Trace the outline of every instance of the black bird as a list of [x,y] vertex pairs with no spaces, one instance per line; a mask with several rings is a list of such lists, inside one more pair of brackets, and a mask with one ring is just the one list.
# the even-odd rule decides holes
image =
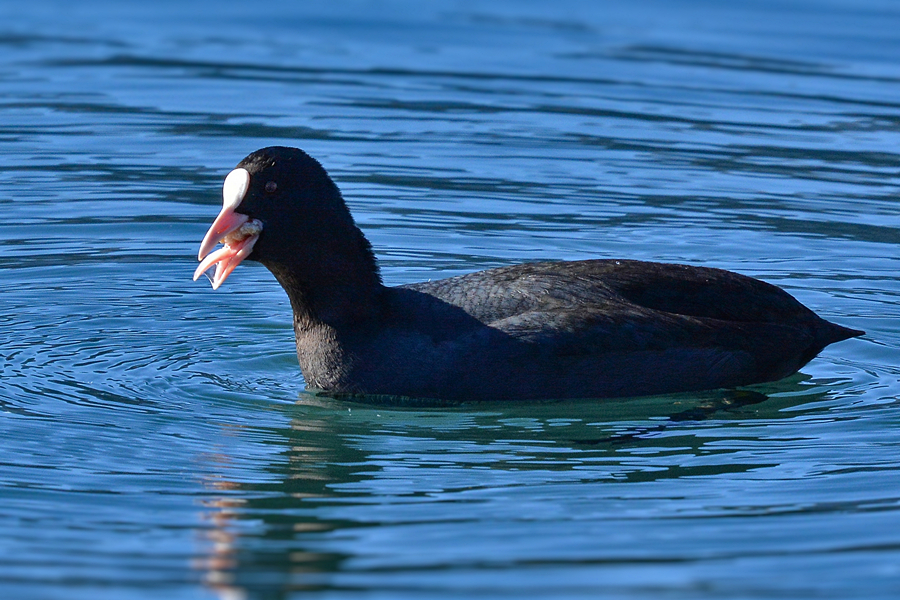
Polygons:
[[[223,208],[201,243],[195,280],[214,264],[213,288],[217,288],[243,259],[256,260],[268,268],[286,291],[291,302],[299,363],[308,387],[335,393],[381,394],[452,401],[622,397],[730,387],[781,379],[797,371],[829,344],[865,333],[825,321],[784,291],[764,282],[720,269],[628,260],[596,260],[532,263],[487,270],[441,280],[394,287],[383,286],[371,246],[353,220],[339,190],[320,163],[297,148],[271,147],[252,152],[225,179]],[[219,241],[225,246],[210,254]]]

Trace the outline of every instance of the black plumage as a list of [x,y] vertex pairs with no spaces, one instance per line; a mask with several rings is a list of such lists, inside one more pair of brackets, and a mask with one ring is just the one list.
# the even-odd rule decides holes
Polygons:
[[829,344],[863,333],[824,321],[780,288],[745,276],[718,269],[626,260],[596,260],[521,264],[441,280],[396,287],[382,285],[373,251],[353,220],[336,186],[319,163],[296,148],[272,147],[252,153],[237,166],[249,173],[249,186],[235,211],[263,225],[250,257],[270,269],[291,299],[299,362],[308,386],[334,392],[398,395],[449,400],[504,400],[630,396],[738,386],[780,379],[797,371]]

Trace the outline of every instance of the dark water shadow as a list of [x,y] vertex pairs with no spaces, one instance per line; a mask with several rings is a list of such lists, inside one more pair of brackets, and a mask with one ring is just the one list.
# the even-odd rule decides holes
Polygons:
[[[295,405],[277,405],[287,419],[284,427],[261,429],[257,435],[273,457],[263,469],[235,475],[229,467],[241,458],[222,455],[213,461],[213,473],[204,480],[209,493],[203,504],[204,527],[199,531],[206,549],[195,565],[206,585],[226,597],[284,598],[300,592],[351,591],[334,582],[336,575],[359,570],[354,540],[367,528],[398,524],[396,520],[381,521],[380,509],[410,506],[410,524],[421,524],[422,513],[439,503],[441,512],[463,509],[474,500],[464,494],[497,486],[488,474],[503,473],[516,487],[532,485],[529,473],[580,485],[571,475],[590,465],[604,464],[605,474],[595,474],[582,485],[628,484],[745,473],[775,466],[770,460],[731,460],[735,447],[709,447],[705,436],[713,427],[721,440],[730,436],[739,441],[765,442],[771,439],[746,427],[810,415],[830,391],[824,386],[814,386],[798,376],[774,385],[750,389],[615,400],[469,404],[464,406],[386,406],[384,397],[338,399],[304,391]],[[452,516],[435,526],[478,527],[478,522],[456,522]],[[667,465],[640,456],[645,450],[667,458]],[[405,469],[399,480],[386,471],[398,465]],[[217,460],[223,472],[214,472]]]

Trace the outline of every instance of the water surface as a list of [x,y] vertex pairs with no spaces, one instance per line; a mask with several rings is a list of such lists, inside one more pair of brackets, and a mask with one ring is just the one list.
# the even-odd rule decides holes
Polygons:
[[[900,592],[900,532],[898,257],[900,153],[900,10],[890,1],[692,2],[348,2],[332,8],[286,3],[87,2],[6,3],[0,9],[0,212],[0,593],[8,598],[583,598],[895,598]],[[379,257],[386,283],[401,284],[529,260],[624,257],[729,268],[782,286],[825,317],[869,334],[831,347],[790,380],[752,389],[638,399],[407,409],[338,402],[303,392],[285,295],[263,267],[244,264],[218,292],[191,280],[199,242],[218,208],[223,177],[247,152],[271,144],[302,146],[334,176]]]

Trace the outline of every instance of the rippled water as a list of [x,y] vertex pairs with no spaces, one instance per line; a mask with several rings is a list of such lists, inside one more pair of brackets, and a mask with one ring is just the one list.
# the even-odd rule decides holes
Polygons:
[[[346,2],[330,8],[287,3],[86,2],[0,4],[0,300],[0,594],[5,598],[454,598],[896,598],[900,593],[900,479],[898,187],[900,177],[900,8],[890,1],[756,2]],[[295,362],[288,303],[272,277],[258,265],[243,265],[217,292],[190,280],[200,239],[218,209],[222,178],[244,154],[270,144],[298,145],[320,159],[334,176],[381,259],[385,282],[399,284],[528,260],[622,257],[727,267],[781,285],[830,320],[868,331],[867,337],[832,346],[793,379],[759,388],[641,399],[420,410],[346,404],[308,395]]]

